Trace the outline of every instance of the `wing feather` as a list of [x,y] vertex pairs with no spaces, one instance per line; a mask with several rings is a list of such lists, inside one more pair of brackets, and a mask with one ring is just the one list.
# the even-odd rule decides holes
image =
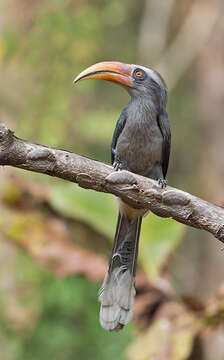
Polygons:
[[170,152],[171,140],[171,133],[170,126],[167,113],[164,109],[160,114],[158,118],[158,124],[160,128],[163,138],[163,150],[162,154],[163,158],[162,161],[162,165],[164,180],[165,178],[167,173],[169,161]]

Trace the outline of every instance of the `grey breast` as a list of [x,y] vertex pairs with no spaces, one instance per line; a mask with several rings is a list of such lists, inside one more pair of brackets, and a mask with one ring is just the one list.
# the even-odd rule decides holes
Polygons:
[[156,118],[150,116],[146,116],[142,116],[128,117],[124,128],[117,142],[116,151],[118,156],[126,168],[131,171],[145,176],[156,163],[161,163],[162,157],[162,144],[163,140],[162,135],[157,122]]

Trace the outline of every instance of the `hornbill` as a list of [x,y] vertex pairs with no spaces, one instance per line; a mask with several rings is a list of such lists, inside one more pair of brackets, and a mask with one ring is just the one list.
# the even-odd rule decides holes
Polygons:
[[[157,71],[142,66],[126,64],[113,62],[101,62],[91,66],[82,72],[75,78],[74,82],[89,79],[99,79],[114,82],[123,86],[131,96],[131,101],[124,108],[117,122],[112,140],[111,149],[112,164],[116,170],[126,170],[157,180],[162,187],[166,186],[166,175],[168,167],[171,137],[169,121],[166,110],[167,98],[167,87],[163,79]],[[115,236],[108,269],[99,293],[99,299],[101,303],[100,316],[100,323],[105,330],[119,330],[131,320],[133,313],[133,308],[135,293],[136,266],[138,251],[138,246],[142,217],[148,212],[143,209],[135,209],[119,199],[119,212]]]

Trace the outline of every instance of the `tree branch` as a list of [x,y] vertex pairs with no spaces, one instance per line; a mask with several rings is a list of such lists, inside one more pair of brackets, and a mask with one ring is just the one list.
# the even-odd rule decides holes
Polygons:
[[18,138],[6,127],[0,124],[0,165],[5,165],[45,174],[67,180],[76,183],[83,188],[95,190],[101,192],[110,193],[119,197],[133,207],[150,209],[155,214],[162,217],[171,217],[177,221],[195,228],[203,229],[209,232],[224,243],[224,208],[205,201],[190,194],[168,186],[164,189],[161,189],[157,182],[151,179],[144,177],[125,171],[115,172],[113,167],[101,162],[84,157],[70,152],[33,143]]

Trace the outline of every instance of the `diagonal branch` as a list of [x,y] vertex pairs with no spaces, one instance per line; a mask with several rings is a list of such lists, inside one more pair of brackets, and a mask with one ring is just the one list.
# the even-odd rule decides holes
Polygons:
[[0,124],[0,165],[5,165],[45,174],[67,180],[75,183],[84,188],[113,194],[121,198],[126,202],[133,207],[150,209],[155,214],[162,217],[170,217],[182,223],[199,229],[203,229],[209,232],[224,243],[224,208],[205,201],[190,194],[168,186],[162,190],[156,181],[125,171],[115,172],[112,166],[67,151],[44,146],[26,141],[18,138],[6,127]]

